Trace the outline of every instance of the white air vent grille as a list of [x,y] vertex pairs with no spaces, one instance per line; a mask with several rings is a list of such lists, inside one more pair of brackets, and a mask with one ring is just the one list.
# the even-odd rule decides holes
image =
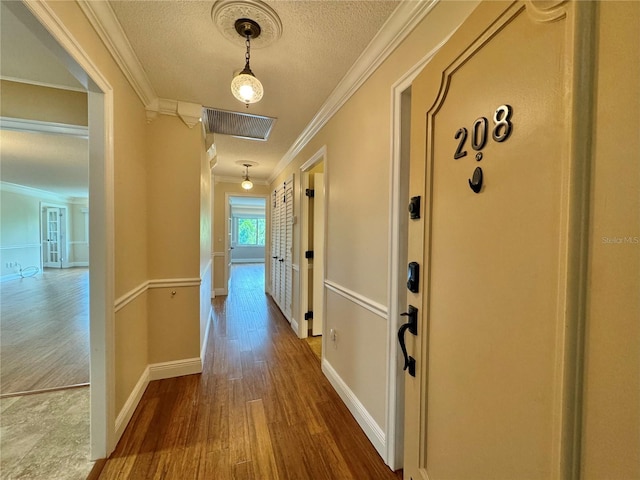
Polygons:
[[207,133],[212,133],[228,135],[248,139],[266,141],[270,134],[276,119],[271,117],[222,110],[205,107],[205,112],[204,117]]

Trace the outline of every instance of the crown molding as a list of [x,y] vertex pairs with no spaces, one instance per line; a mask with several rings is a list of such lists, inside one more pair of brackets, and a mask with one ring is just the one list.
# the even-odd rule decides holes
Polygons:
[[88,126],[75,125],[52,122],[47,122],[35,120],[9,117],[0,117],[0,129],[5,130],[32,133],[39,133],[65,135],[78,137],[88,139]]
[[131,45],[109,2],[99,2],[87,0],[77,0],[78,4],[134,90],[145,107],[147,122],[150,123],[157,118],[157,114],[179,116],[188,127],[192,128],[201,121],[202,113],[202,106],[192,103],[158,98],[156,93],[141,63]]
[[73,87],[66,85],[55,84],[20,78],[3,75],[0,75],[0,80],[31,85],[36,86],[61,90],[71,91],[78,92],[86,94],[86,89],[79,87]]
[[76,0],[79,6],[105,45],[146,108],[157,96],[157,95],[129,41],[109,2],[104,1]]
[[305,146],[388,57],[434,7],[441,0],[419,0],[417,1],[402,1],[378,32],[329,96],[323,105],[275,167],[269,179],[271,183],[300,152]]
[[188,127],[191,128],[202,121],[202,113],[203,107],[199,104],[178,101],[176,100],[156,98],[150,104],[146,106],[147,123],[150,123],[157,118],[158,114],[173,116],[179,116]]
[[73,204],[78,204],[82,205],[86,203],[88,199],[80,197],[69,197],[51,192],[34,188],[7,182],[0,182],[0,191],[18,194],[58,203]]

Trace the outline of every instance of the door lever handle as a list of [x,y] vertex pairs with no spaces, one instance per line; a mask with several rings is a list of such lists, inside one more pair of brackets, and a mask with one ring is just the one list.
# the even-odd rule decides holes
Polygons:
[[408,329],[413,335],[417,335],[417,317],[418,309],[409,304],[408,311],[401,314],[401,316],[408,316],[408,322],[402,325],[398,331],[398,338],[405,362],[404,365],[403,370],[409,370],[409,374],[415,377],[415,359],[408,355],[405,342],[405,333]]

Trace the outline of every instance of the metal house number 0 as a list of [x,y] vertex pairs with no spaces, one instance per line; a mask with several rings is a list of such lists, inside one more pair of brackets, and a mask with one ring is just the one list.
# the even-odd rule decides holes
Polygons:
[[[510,105],[505,104],[498,107],[493,115],[493,127],[491,135],[494,141],[501,143],[508,139],[513,130],[513,125],[511,121],[513,110]],[[470,142],[472,149],[478,152],[475,156],[476,161],[480,161],[484,158],[481,150],[485,147],[488,140],[489,120],[485,117],[480,117],[474,123],[471,129],[471,135]],[[467,153],[465,146],[469,133],[466,127],[461,127],[456,132],[454,138],[459,141],[458,146],[454,154],[455,160],[465,157]],[[474,171],[472,179],[469,179],[469,186],[475,193],[479,193],[482,187],[483,177],[482,169],[478,166]]]

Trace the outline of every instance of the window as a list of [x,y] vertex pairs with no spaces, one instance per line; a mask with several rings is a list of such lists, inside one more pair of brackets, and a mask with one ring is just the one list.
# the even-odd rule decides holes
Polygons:
[[265,227],[266,223],[264,218],[240,218],[236,218],[237,226],[237,244],[243,246],[265,246]]

